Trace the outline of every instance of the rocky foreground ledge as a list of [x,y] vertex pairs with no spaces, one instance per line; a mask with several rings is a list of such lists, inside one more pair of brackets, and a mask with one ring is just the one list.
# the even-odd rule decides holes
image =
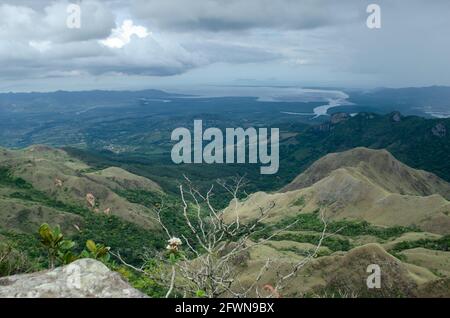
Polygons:
[[0,298],[104,298],[146,298],[144,294],[130,286],[127,282],[124,281],[118,273],[111,271],[102,263],[92,259],[81,259],[69,265],[51,270],[28,274],[23,274],[0,278]]

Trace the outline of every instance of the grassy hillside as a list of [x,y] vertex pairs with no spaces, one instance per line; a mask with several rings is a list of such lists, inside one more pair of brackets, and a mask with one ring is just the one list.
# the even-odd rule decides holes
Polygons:
[[[1,150],[0,155],[0,162],[2,169],[7,169],[7,175],[16,180],[23,180],[26,184],[23,188],[31,187],[56,200],[67,204],[85,207],[94,213],[99,214],[113,215],[148,229],[155,229],[155,222],[151,219],[152,211],[146,207],[132,203],[117,194],[118,191],[126,189],[135,189],[162,194],[160,187],[152,181],[132,174],[120,169],[108,169],[94,172],[89,166],[72,158],[63,151],[43,146],[33,146],[25,149],[15,151]],[[19,192],[11,194],[17,198],[32,198],[29,192]]]
[[295,166],[291,173],[291,180],[299,173],[303,171],[316,160],[329,153],[342,151],[358,147],[363,147],[375,149],[386,149],[397,159],[413,168],[425,170],[433,173],[450,182],[450,163],[446,159],[450,151],[450,119],[428,119],[412,116],[404,117],[396,113],[381,115],[366,113],[361,113],[355,116],[336,123],[331,122],[312,127],[287,140],[290,144],[283,148],[281,156],[284,164],[280,165],[283,173],[288,174],[288,169]]
[[[268,216],[251,238],[253,242],[270,237],[269,241],[250,250],[237,266],[237,280],[243,287],[253,282],[262,265],[270,258],[273,264],[261,279],[261,285],[270,284],[278,273],[287,273],[295,264],[311,254],[319,240],[323,225],[318,216],[318,211],[324,211],[327,221],[327,234],[317,255],[282,291],[282,297],[350,297],[354,296],[383,297],[448,296],[447,284],[450,276],[447,268],[450,261],[449,242],[450,223],[448,198],[450,186],[447,182],[428,172],[413,169],[399,161],[386,151],[358,148],[342,153],[331,154],[315,162],[282,191],[273,193],[257,192],[238,203],[238,211],[242,222],[246,222],[259,213],[260,208],[274,204]],[[162,217],[172,233],[178,236],[189,236],[189,231],[180,216],[181,207],[178,199],[170,194],[164,194],[160,186],[151,180],[114,167],[92,167],[62,151],[40,145],[17,151],[0,150],[0,245],[12,247],[19,263],[7,270],[0,268],[5,274],[40,269],[48,265],[45,251],[37,239],[36,230],[42,222],[61,226],[68,237],[77,243],[76,250],[80,252],[88,238],[111,247],[131,263],[140,264],[142,254],[146,251],[164,250],[166,238],[153,222],[152,207],[164,197],[166,209]],[[366,266],[373,263],[381,264],[384,278],[382,291],[369,291],[365,285]],[[135,286],[152,295],[155,291],[154,283],[121,268],[117,267]],[[86,196],[87,191],[93,195],[96,201],[93,205]],[[108,213],[102,209],[107,206],[112,208]],[[149,218],[143,223],[139,217]],[[295,222],[295,226],[285,227]]]
[[[241,222],[249,222],[257,217],[261,211],[272,207],[252,239],[256,242],[270,238],[269,242],[253,249],[239,273],[241,282],[250,284],[267,258],[272,259],[271,269],[264,276],[262,282],[270,285],[276,278],[275,272],[288,273],[290,268],[313,253],[314,248],[320,241],[323,224],[319,217],[319,211],[324,214],[327,225],[327,233],[315,260],[307,265],[300,275],[287,285],[282,296],[311,297],[410,297],[423,296],[427,297],[449,295],[449,289],[444,287],[450,278],[447,268],[450,263],[450,203],[444,197],[448,197],[449,184],[434,175],[411,168],[398,161],[386,151],[358,148],[341,153],[331,154],[319,160],[280,192],[272,193],[259,192],[238,203],[237,209]],[[368,264],[380,264],[383,271],[384,282],[381,290],[368,290],[365,284],[365,270]],[[235,217],[234,202],[230,207],[226,220]]]
[[319,209],[325,211],[325,215],[330,219],[343,220],[349,219],[366,221],[379,226],[397,226],[416,227],[426,231],[441,234],[450,233],[450,203],[446,198],[450,198],[450,184],[430,173],[413,169],[401,163],[384,150],[372,150],[365,148],[358,148],[344,152],[328,155],[314,163],[310,168],[300,175],[280,193],[270,193],[258,192],[241,203],[240,210],[244,218],[249,219],[258,215],[260,207],[275,206],[266,220],[277,220],[301,213],[310,213]]
[[[143,196],[156,200],[164,195],[159,186],[151,180],[136,176],[117,168],[96,171],[59,150],[41,146],[35,146],[23,150],[13,151],[2,149],[0,153],[0,241],[6,241],[32,259],[37,267],[45,267],[46,257],[37,239],[37,230],[44,221],[52,226],[59,225],[64,233],[78,243],[78,249],[82,250],[87,238],[106,244],[119,251],[132,262],[138,262],[145,248],[162,248],[164,239],[161,230],[152,217],[151,205],[146,206],[128,199],[129,192],[138,192]],[[87,199],[87,193],[92,195],[91,201]]]

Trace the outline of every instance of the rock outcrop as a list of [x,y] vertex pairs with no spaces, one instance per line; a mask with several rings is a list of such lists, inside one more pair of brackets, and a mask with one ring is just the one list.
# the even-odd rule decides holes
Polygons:
[[126,283],[118,273],[111,271],[102,263],[92,259],[81,259],[69,265],[51,270],[29,274],[23,274],[0,278],[0,298],[10,297],[11,298],[145,298],[146,296]]
[[331,119],[330,120],[331,124],[337,124],[344,121],[348,120],[350,117],[350,115],[346,113],[342,112],[338,113],[335,113],[331,115]]
[[320,131],[324,132],[328,132],[334,129],[335,126],[340,123],[346,121],[351,117],[350,115],[346,113],[341,112],[339,113],[335,113],[331,115],[330,121],[324,123],[314,127],[314,129]]

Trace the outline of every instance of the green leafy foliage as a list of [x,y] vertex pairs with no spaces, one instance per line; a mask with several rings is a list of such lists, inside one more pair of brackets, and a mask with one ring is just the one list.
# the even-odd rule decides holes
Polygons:
[[101,244],[97,244],[93,241],[91,240],[87,240],[86,243],[86,250],[82,250],[84,251],[80,254],[81,257],[88,258],[92,258],[106,263],[110,260],[110,256],[109,252],[111,247],[107,247]]
[[38,231],[41,243],[46,249],[48,254],[49,266],[50,268],[54,268],[57,263],[65,265],[75,261],[78,257],[73,253],[73,249],[76,243],[70,240],[65,240],[59,226],[52,228],[46,223],[45,223],[40,226]]
[[[126,267],[121,265],[119,266],[115,265],[110,267],[115,271],[121,274],[133,287],[154,298],[163,298],[167,291],[166,287],[162,286],[152,279],[147,275],[133,271]],[[155,267],[151,269],[147,267],[146,271],[152,270],[156,275],[159,269]]]
[[[178,197],[172,194],[160,195],[148,191],[138,190],[124,190],[116,192],[130,202],[140,204],[149,208],[159,208],[163,206],[161,210],[161,220],[166,226],[170,233],[174,233],[178,236],[184,236],[191,239],[192,233],[189,227],[186,223],[182,214],[182,208],[180,200]],[[195,218],[192,218],[192,221],[195,225]],[[192,241],[195,246],[195,239]],[[192,211],[188,211],[189,214]]]
[[[382,240],[386,240],[398,237],[407,232],[418,232],[419,230],[414,228],[395,226],[397,227],[378,227],[364,221],[348,220],[342,220],[338,221],[327,221],[327,233],[336,233],[340,236],[327,236],[323,241],[323,245],[329,248],[333,251],[347,251],[353,247],[350,241],[347,237],[355,237],[367,235],[374,236]],[[266,238],[272,235],[275,231],[286,228],[289,232],[282,232],[271,239],[274,240],[289,240],[314,244],[317,244],[320,238],[320,234],[323,230],[324,225],[318,216],[318,212],[306,213],[293,217],[285,218],[281,221],[273,225],[264,226],[257,231],[253,237],[256,239]],[[298,233],[301,231],[310,231],[313,233]]]
[[14,249],[24,254],[37,270],[48,268],[48,255],[46,250],[42,244],[41,244],[37,234],[18,233],[10,231],[0,230],[0,234],[4,236],[8,244]]
[[201,290],[198,290],[196,293],[196,297],[200,298],[204,298],[206,295],[205,291]]
[[[22,188],[15,187],[16,191],[9,195],[13,198],[36,203],[65,212],[72,213],[82,216],[84,220],[84,225],[82,231],[74,234],[70,239],[75,242],[74,251],[81,253],[80,247],[84,247],[87,240],[92,240],[101,244],[107,243],[109,247],[120,252],[131,264],[138,264],[141,260],[141,256],[145,249],[158,249],[164,247],[164,241],[162,233],[155,232],[151,232],[134,224],[123,220],[115,216],[95,215],[87,208],[63,202],[50,197],[45,193],[34,188],[30,185]],[[42,255],[42,251],[35,250],[29,246],[39,246],[36,243],[30,244],[29,241],[35,241],[33,236],[25,235],[20,235],[16,233],[8,233],[12,240],[16,242],[19,250],[30,250],[30,257],[40,263],[50,267],[49,261],[43,261],[39,259]],[[143,193],[142,192],[127,192],[128,197],[134,197],[134,202],[141,201],[150,207],[156,201],[156,197],[148,192]],[[178,223],[171,222],[176,219],[172,214],[173,210],[163,212],[167,217],[166,222],[176,227]],[[72,258],[69,253],[60,261],[69,262]]]
[[[381,227],[372,225],[366,221],[350,220],[340,220],[336,221],[327,221],[327,232],[333,233],[337,233],[341,235],[350,237],[366,235],[374,236],[385,240],[398,237],[407,232],[416,232],[420,231],[419,229],[410,227],[403,227],[399,226],[391,227]],[[323,223],[318,217],[318,212],[313,213],[305,213],[294,217],[286,218],[269,228],[271,230],[284,228],[290,224],[296,223],[292,226],[288,227],[290,231],[314,231],[319,232],[323,230]]]
[[450,235],[446,235],[439,239],[422,239],[414,241],[406,241],[398,243],[393,247],[392,252],[396,253],[400,252],[404,250],[416,248],[424,248],[433,250],[446,251],[450,251]]
[[97,243],[105,244],[115,251],[120,251],[121,255],[130,263],[136,265],[142,262],[142,255],[147,249],[152,250],[164,248],[164,240],[161,233],[149,231],[134,224],[126,222],[117,217],[113,216],[94,215],[91,213],[84,216],[86,224],[81,231],[72,236],[72,240],[78,243],[78,246],[84,246],[87,240],[92,240]]
[[11,172],[9,168],[5,167],[0,167],[0,185],[4,185],[13,187],[21,189],[28,189],[32,188],[31,184],[30,184],[23,179],[21,178],[15,177]]

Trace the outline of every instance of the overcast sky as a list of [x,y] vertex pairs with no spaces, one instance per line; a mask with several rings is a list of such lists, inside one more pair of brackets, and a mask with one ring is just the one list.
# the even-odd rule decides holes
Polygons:
[[[354,87],[450,85],[450,1],[446,0],[338,0],[84,0],[80,1],[20,0],[0,0],[0,91],[49,91],[54,90],[172,88],[194,85],[282,85]],[[370,2],[381,6],[381,29],[370,29],[366,26],[367,6]],[[80,29],[67,27],[68,3],[81,4],[81,25]]]

